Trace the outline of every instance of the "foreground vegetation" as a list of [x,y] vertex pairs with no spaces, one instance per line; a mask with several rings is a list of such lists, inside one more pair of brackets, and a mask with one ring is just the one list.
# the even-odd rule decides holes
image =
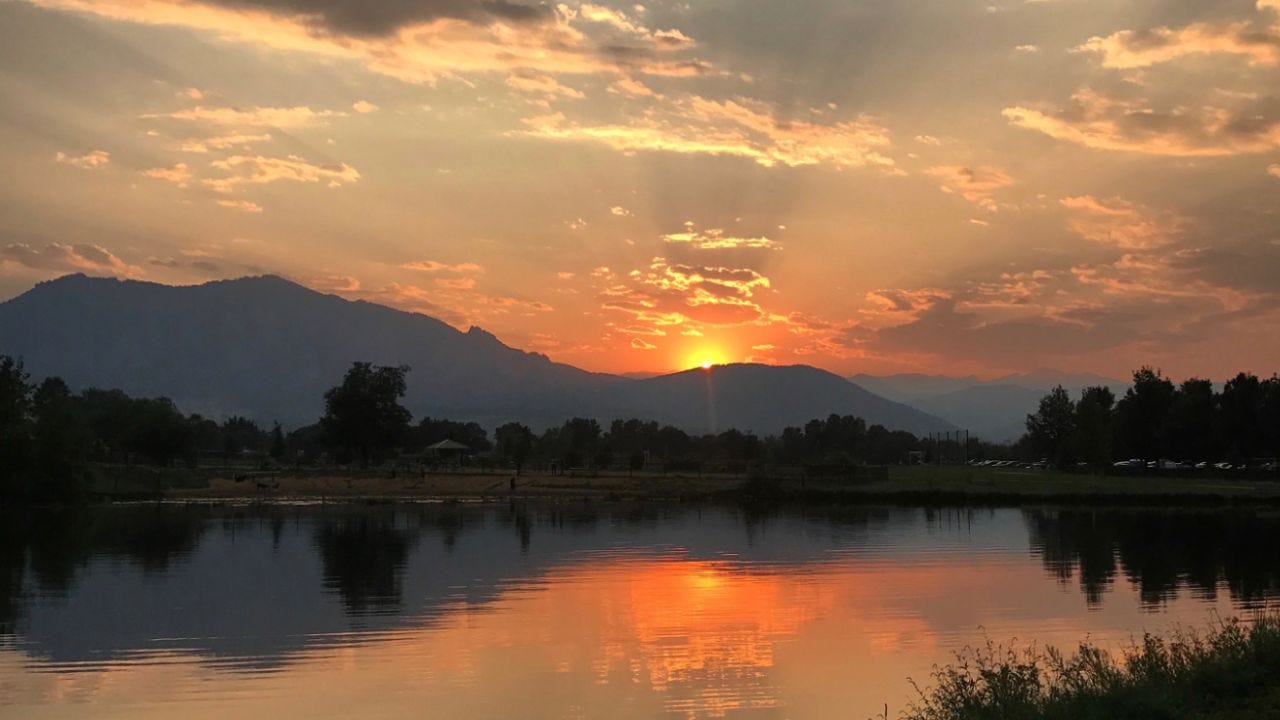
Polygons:
[[1273,616],[1262,619],[1250,627],[1235,620],[1226,621],[1204,633],[1180,632],[1165,640],[1149,634],[1122,653],[1120,658],[1085,642],[1070,657],[1052,648],[1017,651],[991,646],[960,652],[956,664],[935,670],[930,689],[920,690],[918,701],[900,716],[909,720],[1081,720],[1129,718],[1235,720],[1280,718],[1280,619]]

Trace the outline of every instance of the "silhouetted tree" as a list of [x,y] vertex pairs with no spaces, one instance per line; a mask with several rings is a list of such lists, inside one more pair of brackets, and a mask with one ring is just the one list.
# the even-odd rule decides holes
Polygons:
[[410,445],[416,448],[423,448],[441,441],[448,439],[467,445],[472,451],[487,451],[492,447],[485,429],[476,422],[458,422],[445,419],[436,419],[428,417],[422,419],[416,427],[411,430],[412,439]]
[[1246,373],[1240,373],[1225,384],[1219,399],[1224,437],[1223,448],[1227,456],[1236,461],[1247,460],[1258,455],[1263,445],[1262,408],[1263,393],[1261,384],[1257,376]]
[[224,441],[224,454],[229,457],[241,454],[247,451],[252,453],[262,450],[264,434],[254,421],[240,416],[233,416],[224,421],[221,429]]
[[1217,412],[1217,400],[1210,380],[1192,378],[1181,383],[1174,395],[1165,424],[1169,456],[1181,460],[1197,461],[1215,458],[1215,424]]
[[1124,452],[1142,458],[1151,459],[1159,457],[1165,450],[1164,442],[1166,421],[1175,393],[1174,385],[1157,370],[1145,365],[1134,373],[1133,386],[1127,390],[1125,397],[1117,403],[1119,436]]
[[1076,448],[1079,458],[1097,472],[1104,472],[1111,466],[1114,429],[1113,417],[1114,395],[1108,387],[1104,386],[1084,388],[1080,400],[1076,405]]
[[59,377],[46,378],[37,388],[32,398],[34,467],[35,475],[32,496],[39,499],[65,502],[81,499],[88,487],[87,459],[91,436],[87,426],[80,415],[78,406],[66,383]]
[[274,422],[271,434],[270,456],[277,461],[283,458],[286,452],[286,447],[285,436],[279,422]]
[[559,440],[563,461],[566,466],[580,466],[589,460],[594,461],[600,449],[601,429],[596,420],[592,419],[576,417],[566,421],[560,429]]
[[409,367],[374,366],[366,362],[355,362],[347,372],[341,385],[332,388],[325,393],[325,413],[320,422],[326,444],[355,456],[363,466],[380,459],[384,452],[399,445],[405,437],[411,413],[398,402],[406,392],[406,377]]
[[0,498],[24,495],[24,486],[30,462],[31,389],[22,362],[7,356],[0,356]]
[[1259,415],[1262,428],[1262,441],[1265,453],[1273,458],[1280,458],[1280,377],[1274,375],[1269,379],[1262,381],[1260,389],[1261,405]]
[[1049,459],[1057,466],[1064,467],[1074,463],[1074,452],[1072,445],[1076,428],[1076,408],[1065,389],[1060,384],[1040,401],[1037,412],[1026,417],[1027,436],[1031,446],[1036,452]]
[[522,424],[513,422],[502,425],[495,430],[496,449],[499,456],[505,460],[514,464],[517,474],[522,470],[524,464],[531,454],[534,447],[534,436],[531,430]]
[[175,457],[179,457],[189,445],[192,435],[190,426],[171,400],[163,397],[157,398],[134,399],[127,406],[127,414],[129,421],[129,432],[126,445],[131,449],[144,455],[159,465],[168,465]]

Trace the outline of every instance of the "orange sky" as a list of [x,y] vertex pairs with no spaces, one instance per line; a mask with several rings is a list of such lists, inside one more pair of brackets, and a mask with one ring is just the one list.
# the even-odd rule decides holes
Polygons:
[[1122,376],[1143,362],[1176,376],[1274,372],[1280,346],[1280,4],[1273,0],[879,2],[545,4],[431,0],[388,4],[337,0],[34,0],[0,4],[0,299],[15,296],[40,280],[75,271],[180,284],[273,272],[320,290],[434,315],[459,327],[479,324],[512,345],[595,370],[666,371],[709,362],[807,363],[841,372],[1005,373],[1045,367]]

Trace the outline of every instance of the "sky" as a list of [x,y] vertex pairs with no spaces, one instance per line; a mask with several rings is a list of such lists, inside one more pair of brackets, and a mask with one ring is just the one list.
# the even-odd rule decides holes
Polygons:
[[507,343],[592,370],[660,373],[710,362],[804,363],[839,372],[999,375],[1045,368],[1123,377],[1143,363],[1177,377],[1276,372],[1280,340],[1280,0],[703,0],[699,2],[548,3],[502,0],[0,0],[0,301],[70,271],[182,285],[271,272],[321,291],[429,314],[460,328],[482,326]]

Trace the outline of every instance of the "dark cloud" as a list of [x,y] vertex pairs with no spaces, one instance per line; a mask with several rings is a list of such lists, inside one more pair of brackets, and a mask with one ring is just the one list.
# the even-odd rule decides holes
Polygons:
[[0,260],[9,261],[30,269],[60,272],[92,272],[128,276],[136,274],[137,270],[105,248],[97,245],[50,243],[43,246],[36,246],[24,243],[11,243],[0,247]]
[[1194,278],[1221,286],[1273,295],[1280,295],[1280,246],[1269,243],[1248,247],[1224,248],[1211,247],[1181,251],[1170,259],[1170,267],[1187,272]]
[[480,24],[496,20],[518,23],[539,22],[549,17],[552,11],[546,6],[525,4],[506,0],[208,0],[211,4],[238,9],[262,10],[276,14],[303,19],[321,29],[336,34],[374,36],[387,35],[404,26],[441,19],[455,19]]
[[1118,309],[1094,309],[1090,311],[1090,323],[1065,322],[1045,317],[1035,317],[985,323],[977,314],[958,310],[953,300],[937,300],[910,322],[881,330],[866,344],[875,351],[885,353],[934,354],[952,358],[977,361],[995,367],[1029,367],[1052,362],[1065,356],[1077,356],[1117,347],[1136,340],[1148,339],[1143,316],[1132,312]]

